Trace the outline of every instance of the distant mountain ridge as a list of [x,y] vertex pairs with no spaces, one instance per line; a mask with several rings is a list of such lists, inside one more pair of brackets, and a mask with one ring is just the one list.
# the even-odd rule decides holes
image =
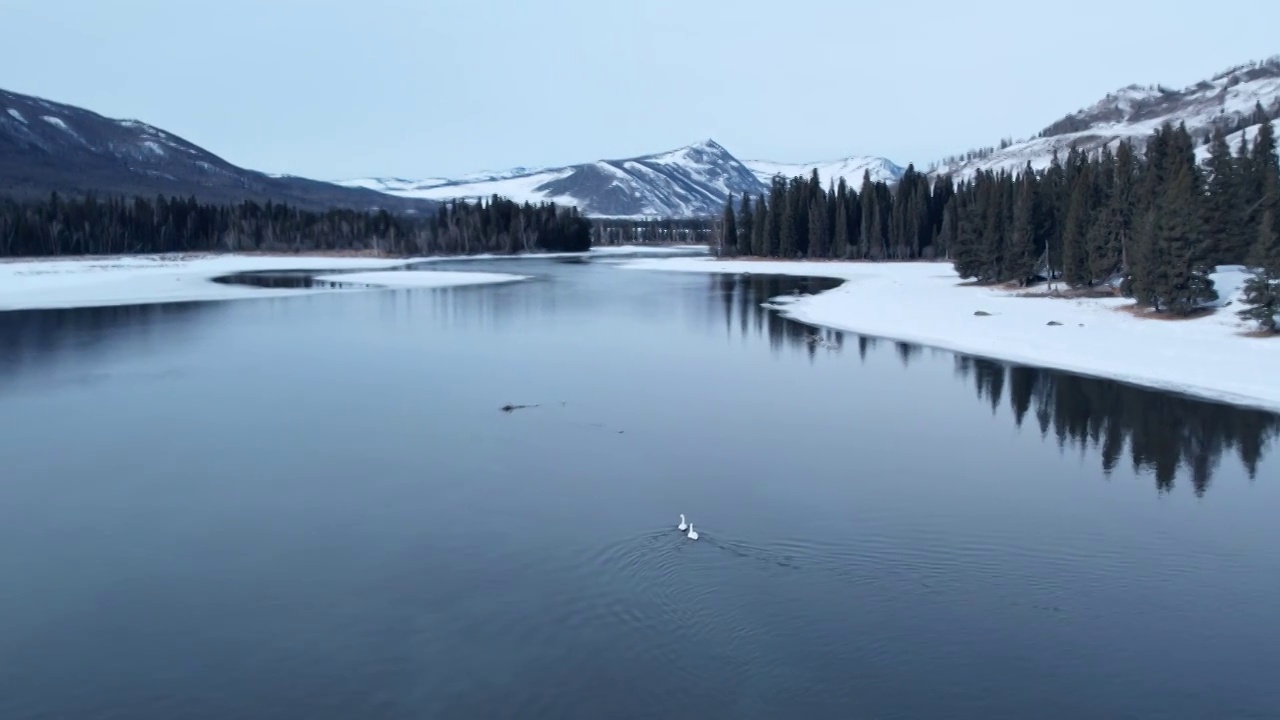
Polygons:
[[417,181],[366,178],[339,182],[346,186],[368,188],[401,196],[439,200],[485,198],[496,194],[523,202],[549,202],[576,207],[586,214],[599,217],[694,217],[720,213],[729,194],[758,193],[763,187],[753,172],[712,139],[667,152],[616,160],[604,160],[552,168],[516,168],[506,171],[474,174],[454,179],[431,178]]
[[1033,138],[1014,142],[1004,141],[1000,147],[965,153],[936,163],[931,172],[936,175],[949,175],[957,180],[971,177],[979,171],[1020,171],[1029,163],[1036,170],[1048,167],[1055,152],[1064,157],[1072,145],[1084,151],[1097,150],[1125,139],[1133,140],[1141,146],[1152,133],[1165,123],[1184,123],[1194,137],[1201,139],[1220,126],[1232,133],[1236,143],[1248,127],[1257,125],[1250,118],[1259,104],[1272,120],[1280,114],[1280,56],[1259,62],[1251,62],[1231,68],[1180,90],[1171,89],[1162,85],[1130,85],[1108,94],[1093,105],[1069,114],[1052,123]]
[[[575,207],[592,217],[647,218],[709,217],[720,214],[728,197],[767,192],[774,177],[809,176],[815,169],[824,185],[844,182],[859,188],[865,173],[878,182],[896,184],[905,169],[883,157],[855,156],[808,164],[739,159],[712,139],[662,153],[554,167],[519,167],[452,178],[362,178],[332,183],[285,175],[269,175],[236,166],[176,135],[136,120],[116,120],[76,107],[0,90],[0,195],[42,197],[53,191],[71,194],[193,195],[204,201],[274,200],[310,209],[342,207],[366,210],[380,208],[402,213],[432,212],[441,201],[502,196],[520,202],[550,202]],[[1161,85],[1130,85],[1108,94],[1099,101],[1055,121],[1031,138],[952,156],[928,168],[930,176],[966,179],[981,171],[1021,171],[1028,163],[1037,170],[1047,167],[1055,153],[1063,157],[1073,145],[1088,152],[1129,138],[1140,145],[1163,123],[1183,123],[1200,140],[1218,126],[1234,132],[1229,139],[1233,148],[1256,131],[1255,107],[1261,106],[1267,119],[1280,118],[1280,57],[1239,65],[1178,91]],[[1208,150],[1202,145],[1196,150],[1203,157]]]
[[84,109],[0,89],[0,194],[23,198],[46,197],[51,193],[138,196],[193,196],[204,202],[275,201],[309,209],[348,208],[364,210],[377,209],[408,213],[433,211],[439,204],[291,176],[273,176],[241,168],[180,137],[140,121],[111,119]]
[[712,216],[721,212],[729,196],[765,193],[774,175],[808,175],[816,167],[824,181],[844,179],[853,186],[861,185],[864,170],[870,172],[874,180],[895,181],[904,170],[885,159],[857,157],[819,163],[776,163],[768,161],[740,161],[721,145],[710,138],[676,150],[619,160],[603,160],[555,168],[515,168],[505,171],[473,174],[454,179],[430,178],[415,181],[396,178],[364,178],[340,181],[344,185],[404,196],[440,200],[485,198],[495,194],[523,202],[553,202],[576,207],[589,216],[635,218]]

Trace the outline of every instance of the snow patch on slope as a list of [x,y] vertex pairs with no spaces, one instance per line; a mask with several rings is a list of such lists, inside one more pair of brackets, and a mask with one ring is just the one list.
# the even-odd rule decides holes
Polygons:
[[17,110],[12,108],[8,108],[7,113],[15,119],[25,125],[27,121],[23,115]]
[[863,157],[855,156],[836,160],[805,163],[783,163],[764,160],[748,160],[743,162],[765,184],[771,183],[773,177],[780,175],[786,178],[801,176],[809,177],[815,168],[823,185],[838,183],[842,177],[851,188],[861,188],[864,173],[869,173],[873,182],[895,183],[906,170],[882,157]]
[[45,115],[40,118],[47,123],[63,131],[80,143],[87,146],[89,145],[83,137],[74,130],[63,120],[57,116]]
[[495,194],[519,203],[529,202],[535,204],[554,200],[560,204],[571,204],[563,198],[554,198],[539,188],[547,183],[568,176],[569,170],[561,170],[493,180],[482,180],[470,182],[449,182],[437,185],[426,185],[422,183],[414,183],[402,189],[389,188],[381,191],[404,197],[438,200],[464,199],[471,201],[490,198]]

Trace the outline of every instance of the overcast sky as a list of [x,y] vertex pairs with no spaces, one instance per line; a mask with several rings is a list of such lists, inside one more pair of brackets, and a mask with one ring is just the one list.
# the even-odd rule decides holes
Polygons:
[[1241,62],[1280,53],[1280,1],[1242,0],[1226,3],[1130,0],[914,2],[811,0],[181,0],[0,0],[0,87],[156,124],[245,167],[329,179],[372,175],[421,177],[632,156],[714,138],[739,157],[801,162],[867,153],[920,164],[1010,135],[1022,137],[1126,84],[1159,82],[1180,87]]

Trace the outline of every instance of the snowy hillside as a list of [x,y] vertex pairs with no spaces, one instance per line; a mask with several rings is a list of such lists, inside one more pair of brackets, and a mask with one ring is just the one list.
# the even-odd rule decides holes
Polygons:
[[342,207],[361,209],[383,208],[403,212],[431,212],[437,204],[289,176],[271,176],[234,165],[216,155],[172,133],[137,120],[108,118],[89,110],[36,97],[0,90],[0,194],[28,198],[47,198],[52,191],[74,196],[87,193],[153,196],[194,196],[202,201],[228,202],[272,200],[315,210]]
[[1073,144],[1083,150],[1091,150],[1126,139],[1142,141],[1165,123],[1183,123],[1198,140],[1220,125],[1231,128],[1253,112],[1259,103],[1273,118],[1280,109],[1280,57],[1265,62],[1242,65],[1180,90],[1158,86],[1129,86],[1111,93],[1093,105],[1061,118],[1030,139],[1016,142],[990,152],[969,153],[940,162],[934,172],[939,175],[949,174],[958,179],[967,178],[979,171],[1021,170],[1028,162],[1036,169],[1048,167],[1055,151],[1064,156]]
[[557,168],[536,169],[520,168],[494,173],[482,173],[449,180],[435,178],[419,181],[367,178],[340,182],[346,186],[372,189],[403,197],[437,200],[486,198],[497,195],[519,202],[549,202],[577,207],[588,215],[600,217],[692,217],[719,214],[730,194],[759,193],[765,189],[753,171],[711,139],[668,152],[620,160],[605,160]]
[[782,163],[764,160],[748,160],[743,162],[765,184],[769,184],[774,176],[781,175],[787,178],[798,176],[809,176],[815,168],[824,186],[830,183],[838,183],[842,177],[851,188],[860,188],[865,173],[869,172],[872,182],[895,183],[901,176],[905,169],[882,157],[860,157],[856,156],[830,161],[806,163]]

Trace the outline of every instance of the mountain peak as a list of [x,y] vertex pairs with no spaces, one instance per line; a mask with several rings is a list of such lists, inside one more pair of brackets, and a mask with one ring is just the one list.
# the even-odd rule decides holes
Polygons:
[[687,147],[690,149],[699,149],[723,153],[727,153],[726,149],[712,138],[708,138],[694,143]]

